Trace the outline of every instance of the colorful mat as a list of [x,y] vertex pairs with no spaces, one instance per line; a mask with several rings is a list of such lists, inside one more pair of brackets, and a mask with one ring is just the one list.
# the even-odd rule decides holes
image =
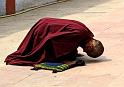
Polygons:
[[44,63],[36,64],[32,70],[39,70],[39,69],[52,70],[54,72],[52,73],[61,72],[65,70],[69,69],[69,65],[61,63],[56,63],[46,62]]

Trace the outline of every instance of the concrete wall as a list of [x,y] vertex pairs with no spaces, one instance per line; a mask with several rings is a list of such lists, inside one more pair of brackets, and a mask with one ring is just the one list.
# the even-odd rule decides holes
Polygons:
[[[45,3],[53,2],[53,1],[58,1],[58,0],[15,0],[15,4],[14,5],[15,5],[15,10],[16,10],[16,12],[22,11],[21,10],[24,10],[30,8],[30,7],[39,6],[39,5],[45,4]],[[0,17],[1,15],[6,15],[6,12],[8,12],[6,10],[7,7],[6,7],[6,1],[8,1],[8,0],[0,0]],[[11,6],[10,7],[11,7]],[[11,9],[11,8],[10,8]],[[11,13],[10,14],[11,14]]]
[[5,15],[6,14],[5,1],[6,0],[0,0],[0,15]]
[[56,1],[58,0],[16,0],[16,10],[17,12],[28,8],[40,5],[50,2]]

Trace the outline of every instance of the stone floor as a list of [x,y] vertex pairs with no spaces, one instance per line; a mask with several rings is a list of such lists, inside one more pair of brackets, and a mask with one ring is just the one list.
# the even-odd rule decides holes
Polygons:
[[[123,52],[124,46],[123,47],[124,39],[124,16],[123,18],[124,13],[123,8],[124,10],[124,1],[122,0],[70,0],[67,2],[65,2],[45,7],[40,8],[26,13],[11,17],[5,18],[0,18],[0,78],[1,76],[0,83],[0,87],[54,87],[124,87],[124,71],[123,67],[124,63],[123,57],[124,51]],[[44,17],[51,17],[64,18],[77,20],[82,22],[88,26],[95,35],[94,39],[95,38],[96,38],[102,41],[105,47],[105,51],[103,55],[97,59],[93,59],[86,56],[85,60],[87,64],[87,65],[82,67],[78,67],[65,71],[61,73],[53,74],[49,71],[42,70],[36,71],[31,71],[30,68],[32,67],[10,66],[11,65],[6,66],[4,63],[4,60],[7,55],[15,51],[33,24],[38,20]],[[83,51],[79,48],[79,53]]]

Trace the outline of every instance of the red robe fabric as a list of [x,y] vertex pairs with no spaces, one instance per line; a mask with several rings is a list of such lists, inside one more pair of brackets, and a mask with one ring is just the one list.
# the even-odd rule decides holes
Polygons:
[[83,24],[80,22],[73,20],[62,19],[52,18],[42,18],[44,19],[40,19],[30,30],[18,48],[17,51],[7,56],[7,57],[5,60],[6,64],[15,65],[27,65],[31,66],[35,64],[37,64],[43,62],[48,59],[49,60],[56,60],[62,57],[63,56],[74,54],[74,52],[76,52],[78,45],[79,47],[80,42],[82,42],[88,39],[88,38],[92,38],[94,36],[92,32]]

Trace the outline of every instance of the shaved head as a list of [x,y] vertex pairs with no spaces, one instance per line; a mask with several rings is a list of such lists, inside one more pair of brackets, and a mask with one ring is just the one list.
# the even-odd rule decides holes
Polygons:
[[98,40],[94,39],[92,39],[88,40],[84,45],[83,48],[84,52],[86,52],[88,56],[95,58],[101,56],[103,54],[104,50],[103,44]]

